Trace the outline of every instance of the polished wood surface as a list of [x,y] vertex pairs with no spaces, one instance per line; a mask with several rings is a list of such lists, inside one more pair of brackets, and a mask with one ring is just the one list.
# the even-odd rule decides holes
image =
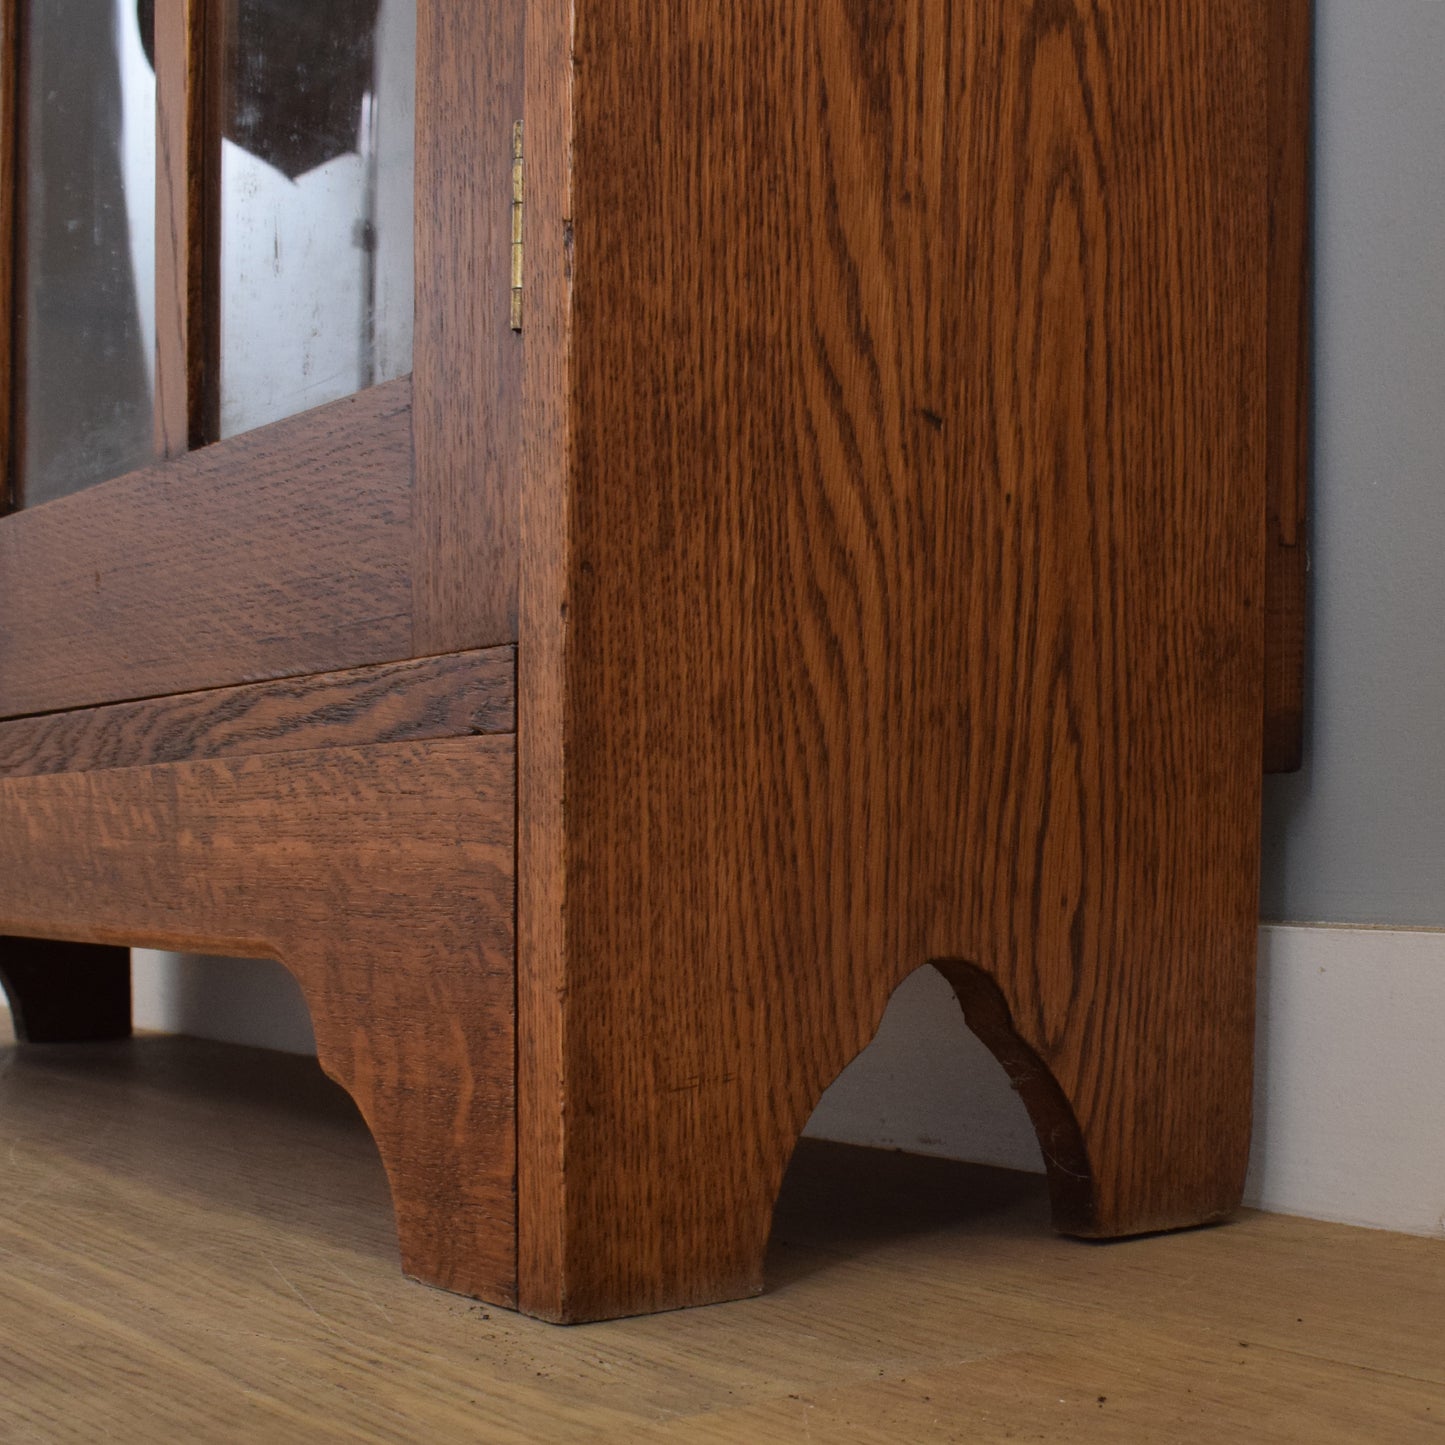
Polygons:
[[361,1121],[311,1062],[184,1040],[152,1039],[96,1048],[0,1050],[0,1252],[0,1358],[6,1437],[17,1442],[108,1439],[132,1445],[161,1441],[624,1442],[994,1442],[1042,1440],[1080,1445],[1349,1445],[1438,1441],[1445,1410],[1438,1304],[1445,1295],[1445,1244],[1252,1213],[1226,1227],[1101,1248],[1048,1238],[1042,1180],[963,1165],[816,1143],[801,1145],[783,1189],[762,1298],[739,1305],[563,1330],[409,1284],[397,1275],[385,1178]]
[[161,458],[174,458],[219,438],[220,307],[221,66],[224,7],[213,0],[155,0],[156,140],[156,344],[155,399],[156,451]]
[[278,958],[294,973],[310,1005],[320,1060],[354,1097],[372,1130],[391,1181],[405,1269],[419,1279],[505,1303],[515,1299],[514,963],[513,959],[514,739],[498,736],[217,759],[157,767],[0,780],[0,934]]
[[526,6],[458,4],[453,0],[417,0],[417,147],[415,407],[416,496],[413,588],[416,653],[447,652],[514,641],[517,635],[518,470],[524,425],[520,413],[521,343],[510,327],[512,126],[522,113],[522,31]]
[[1310,182],[1313,0],[1272,0],[1270,7],[1270,129],[1271,201],[1269,329],[1270,409],[1267,540],[1264,758],[1267,771],[1284,772],[1298,770],[1303,760],[1307,618],[1307,514],[1310,456],[1311,296],[1311,186]]
[[565,1255],[567,1235],[564,1082],[566,1075],[567,901],[565,777],[567,576],[570,359],[573,242],[571,177],[574,62],[572,13],[564,6],[527,5],[525,40],[526,245],[528,252],[524,305],[524,435],[520,494],[517,891],[518,1268],[520,1308],[535,1311],[537,1299],[555,1308],[557,1262]]
[[273,682],[0,722],[0,777],[136,767],[206,758],[509,732],[515,731],[515,648],[499,648]]
[[404,379],[0,521],[0,718],[403,659],[412,654],[410,550],[410,383]]
[[522,955],[521,1077],[546,1092],[525,1104],[521,1174],[524,1307],[563,1320],[689,1303],[757,1289],[773,1199],[795,1138],[825,1088],[869,1039],[897,982],[928,960],[993,981],[1011,1034],[1054,1082],[1040,1131],[1066,1133],[1059,1224],[1085,1234],[1131,1234],[1217,1218],[1239,1202],[1249,1131],[1261,751],[1268,298],[1267,8],[1250,0],[1181,7],[1126,0],[811,7],[783,24],[762,0],[694,6],[592,0],[567,17],[539,16],[529,50],[576,58],[545,78],[571,110],[570,135],[528,116],[528,320],[539,270],[570,257],[544,338],[564,315],[566,363],[529,363],[528,416],[568,418],[527,485],[554,485],[525,515],[563,514],[530,538],[560,589],[525,588],[518,696],[522,755],[560,759],[547,859],[523,838],[528,949]]

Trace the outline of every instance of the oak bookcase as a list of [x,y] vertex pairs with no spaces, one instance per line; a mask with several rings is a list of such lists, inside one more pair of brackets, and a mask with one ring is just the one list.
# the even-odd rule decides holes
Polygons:
[[[1287,767],[1299,750],[1309,3],[1305,0],[722,0],[418,1],[415,371],[301,417],[205,447],[211,376],[206,6],[160,0],[162,191],[178,230],[162,279],[156,464],[0,522],[0,962],[23,1038],[51,1042],[127,1033],[129,945],[274,956],[294,971],[311,1006],[321,1060],[361,1106],[390,1175],[405,1270],[422,1280],[563,1321],[720,1300],[758,1290],[773,1201],[795,1140],[823,1090],[871,1038],[894,987],[917,966],[938,966],[1024,1096],[1043,1142],[1058,1228],[1086,1237],[1123,1236],[1219,1219],[1239,1202],[1249,1139],[1261,761]],[[14,112],[17,0],[9,0],[5,104]],[[12,243],[0,287],[13,315]]]

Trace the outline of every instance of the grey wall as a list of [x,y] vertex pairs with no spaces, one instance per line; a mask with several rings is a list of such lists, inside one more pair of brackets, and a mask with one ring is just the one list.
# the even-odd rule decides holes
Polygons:
[[1445,926],[1445,0],[1317,0],[1316,217],[1316,462],[1312,528],[1312,632],[1309,718],[1304,773],[1266,782],[1263,916],[1283,920]]

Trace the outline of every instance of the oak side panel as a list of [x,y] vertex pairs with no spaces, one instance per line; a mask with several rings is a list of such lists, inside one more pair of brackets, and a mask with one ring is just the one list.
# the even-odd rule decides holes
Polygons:
[[514,732],[515,728],[515,647],[419,660],[0,722],[0,778],[143,766],[205,758]]
[[1311,208],[1312,0],[1272,0],[1270,7],[1270,124],[1271,206],[1269,323],[1269,468],[1266,607],[1264,762],[1267,772],[1291,772],[1302,766],[1307,624],[1307,516],[1310,457],[1311,299]]
[[527,6],[459,4],[452,0],[418,0],[415,412],[416,496],[414,515],[414,651],[418,656],[510,642],[517,640],[517,555],[520,448],[520,338],[510,330],[512,126],[522,115],[522,36]]
[[572,148],[574,5],[563,3],[526,5],[526,246],[528,254],[523,338],[525,427],[520,505],[520,641],[518,661],[518,1262],[520,1307],[531,1313],[562,1319],[568,1223],[566,1208],[566,1050],[564,1005],[567,994],[564,737],[566,712],[567,518],[572,307]]
[[[561,591],[539,599],[564,650],[562,699],[547,703],[565,749],[560,877],[565,988],[552,999],[553,1037],[521,1040],[551,1082],[562,1142],[523,1130],[528,1169],[551,1175],[560,1222],[522,1275],[526,1307],[571,1320],[754,1291],[775,1192],[791,1145],[825,1086],[869,1039],[897,982],[930,959],[977,969],[996,985],[1010,1030],[1058,1085],[1091,1175],[1060,1223],[1081,1233],[1122,1234],[1218,1217],[1237,1203],[1248,1151],[1261,750],[1267,362],[1267,8],[1256,0],[829,3],[782,12],[764,0],[583,0],[574,60],[569,448]],[[523,646],[522,726],[536,700]]]
[[410,382],[404,379],[0,521],[0,716],[13,716],[338,669],[407,657],[411,646],[410,506],[411,444]]
[[283,754],[0,781],[0,934],[277,957],[295,973],[310,1005],[322,1064],[352,1094],[375,1137],[392,1186],[405,1269],[426,1281],[508,1304],[515,1296],[515,1167],[513,985],[514,740],[500,736]]

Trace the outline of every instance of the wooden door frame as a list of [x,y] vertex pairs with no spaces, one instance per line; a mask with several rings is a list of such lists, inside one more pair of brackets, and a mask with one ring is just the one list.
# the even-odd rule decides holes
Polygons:
[[[414,376],[0,520],[0,716],[13,717],[512,643],[516,638],[520,338],[510,327],[512,124],[521,113],[523,6],[505,14],[449,0],[418,0],[416,318]],[[14,24],[20,0],[5,0],[3,103],[14,109],[20,62]],[[15,206],[21,167],[12,149],[0,153],[8,263],[16,254]],[[179,304],[169,307],[161,344],[175,346],[189,313]],[[161,126],[194,139],[200,124],[190,110],[185,125],[163,112]],[[10,359],[15,297],[0,295],[9,318],[0,360]],[[9,266],[0,268],[0,292],[12,281]],[[183,400],[195,416],[194,387]]]

